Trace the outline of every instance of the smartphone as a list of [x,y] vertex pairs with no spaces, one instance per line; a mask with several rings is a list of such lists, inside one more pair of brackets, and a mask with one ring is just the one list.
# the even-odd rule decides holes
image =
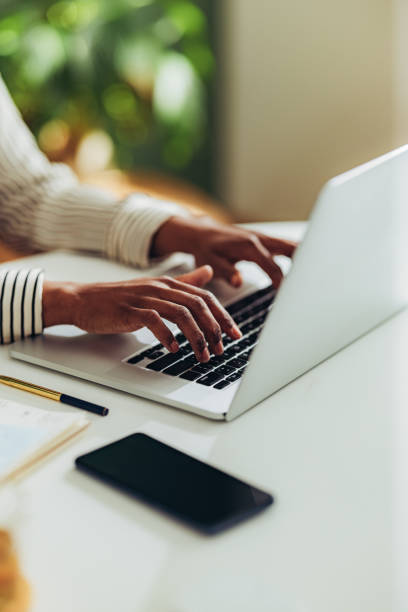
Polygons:
[[136,433],[77,458],[76,463],[77,467],[106,482],[125,490],[139,498],[208,534],[214,534],[250,517],[273,503],[273,499],[271,495],[159,441],[142,433]]

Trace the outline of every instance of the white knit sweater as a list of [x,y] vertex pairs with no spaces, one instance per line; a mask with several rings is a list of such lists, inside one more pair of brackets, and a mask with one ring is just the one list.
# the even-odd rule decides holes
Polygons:
[[[70,169],[62,164],[51,164],[38,148],[32,135],[23,121],[0,76],[0,240],[20,250],[47,250],[55,248],[63,248],[92,251],[129,264],[144,266],[149,264],[149,251],[153,235],[170,216],[186,214],[183,209],[173,203],[156,200],[148,196],[135,194],[121,201],[101,190],[80,184]],[[20,337],[42,333],[42,295],[43,271],[38,269],[6,269],[2,267],[0,271],[0,343],[12,342]]]

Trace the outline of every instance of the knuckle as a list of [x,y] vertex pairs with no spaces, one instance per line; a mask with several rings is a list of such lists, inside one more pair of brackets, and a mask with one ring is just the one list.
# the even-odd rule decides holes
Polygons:
[[151,325],[154,325],[158,323],[161,319],[159,313],[155,310],[146,310],[145,317],[146,322]]
[[226,313],[224,316],[224,324],[229,328],[231,328],[235,326],[236,325],[235,322],[231,316]]
[[181,306],[176,306],[176,315],[178,319],[181,323],[188,323],[191,319],[191,315],[187,307],[183,306],[179,305]]
[[163,278],[159,278],[154,281],[154,286],[158,287],[159,288],[167,288],[167,285]]
[[200,352],[203,352],[207,345],[206,342],[204,335],[201,332],[197,331],[195,335],[195,343],[197,347]]
[[227,322],[232,320],[230,316],[220,302],[213,293],[209,291],[205,291],[203,294],[203,299],[206,303],[210,310],[215,310],[219,313],[221,318],[225,319]]
[[259,240],[257,236],[255,234],[251,233],[249,233],[246,237],[248,242],[252,245],[256,245],[256,247],[259,243]]
[[152,293],[152,290],[159,289],[163,287],[163,286],[158,280],[154,279],[150,280],[149,280],[144,283],[140,285],[140,289],[142,289],[144,293],[148,295]]
[[195,310],[200,312],[202,313],[206,311],[207,311],[207,305],[203,298],[202,298],[198,296],[193,296],[192,299],[192,305]]
[[222,335],[222,331],[220,325],[216,322],[214,323],[212,331],[214,340],[217,344],[220,340],[221,342]]
[[172,277],[171,277],[167,275],[163,275],[165,276],[161,276],[159,280],[167,284],[171,284],[173,281]]
[[137,320],[138,318],[134,310],[130,307],[126,305],[121,305],[118,310],[119,318],[122,323],[126,326],[130,328]]
[[202,299],[208,304],[218,304],[218,300],[215,297],[213,293],[207,290],[202,290]]

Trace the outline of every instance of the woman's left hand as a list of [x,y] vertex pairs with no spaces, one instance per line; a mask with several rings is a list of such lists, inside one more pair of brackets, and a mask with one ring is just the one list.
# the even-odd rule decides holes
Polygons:
[[243,260],[255,262],[269,275],[275,287],[279,287],[283,277],[282,271],[273,258],[278,255],[292,256],[297,245],[290,241],[271,237],[255,231],[218,223],[206,217],[184,218],[175,216],[171,218],[163,224],[154,237],[152,247],[152,256],[165,256],[178,251],[194,254],[198,266],[208,264],[212,266],[216,277],[222,278],[235,287],[239,287],[242,283],[242,277],[235,264],[239,261]]

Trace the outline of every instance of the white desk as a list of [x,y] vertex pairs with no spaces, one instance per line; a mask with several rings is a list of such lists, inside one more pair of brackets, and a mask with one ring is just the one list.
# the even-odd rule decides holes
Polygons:
[[[296,612],[404,612],[408,611],[408,388],[406,372],[408,353],[408,312],[399,315],[299,379],[232,423],[216,423],[122,393],[9,359],[6,346],[0,350],[1,371],[109,406],[112,412],[106,419],[91,415],[92,424],[88,431],[21,482],[19,494],[22,500],[19,534],[24,571],[35,588],[34,612]],[[204,537],[157,512],[75,470],[73,462],[77,455],[134,431],[144,431],[275,493],[277,503],[258,517],[217,537]],[[60,408],[46,400],[1,387],[0,396],[55,410]],[[49,270],[50,277],[72,277],[72,270],[55,270],[55,255],[42,255],[34,259]],[[93,279],[96,274],[92,264],[75,272],[80,279]],[[283,233],[300,231],[300,226],[274,226]],[[107,278],[118,273],[119,266],[107,264]]]

